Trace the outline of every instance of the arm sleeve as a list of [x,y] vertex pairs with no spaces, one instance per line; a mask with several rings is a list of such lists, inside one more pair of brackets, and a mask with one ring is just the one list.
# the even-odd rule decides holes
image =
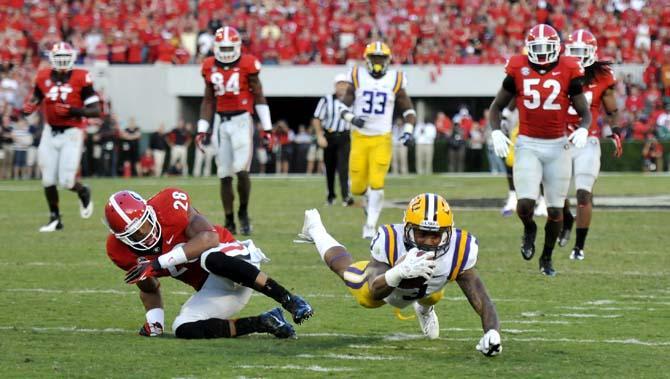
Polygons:
[[516,87],[514,79],[511,75],[508,74],[503,81],[502,87],[507,91],[513,94],[516,94]]
[[314,118],[317,118],[323,121],[325,119],[326,113],[326,98],[324,95],[319,101],[313,115]]
[[582,93],[583,93],[583,86],[584,78],[585,77],[581,76],[579,77],[573,78],[570,82],[568,90],[568,93],[570,97],[578,95]]

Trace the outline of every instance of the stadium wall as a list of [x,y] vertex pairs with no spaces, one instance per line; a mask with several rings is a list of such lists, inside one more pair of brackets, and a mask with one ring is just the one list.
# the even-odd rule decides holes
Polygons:
[[[169,128],[176,124],[177,119],[182,115],[192,116],[197,113],[193,103],[185,100],[202,97],[204,89],[198,65],[173,66],[169,65],[108,65],[87,67],[92,73],[97,87],[112,103],[112,108],[122,122],[134,116],[144,132],[154,131],[162,121]],[[448,98],[457,101],[461,98],[492,98],[497,91],[504,76],[503,66],[497,65],[470,65],[420,66],[401,66],[408,79],[408,92],[413,98],[440,99]],[[331,91],[334,76],[349,69],[345,66],[331,66],[312,65],[308,66],[265,66],[261,72],[261,78],[266,96],[270,98],[317,98]],[[641,82],[644,65],[618,65],[614,67],[618,77],[630,75],[632,80]],[[309,114],[314,109],[305,109],[304,113]]]

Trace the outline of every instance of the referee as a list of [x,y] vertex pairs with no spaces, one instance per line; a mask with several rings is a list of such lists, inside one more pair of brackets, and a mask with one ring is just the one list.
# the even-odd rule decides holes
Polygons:
[[315,110],[312,121],[312,125],[315,130],[319,147],[324,148],[324,161],[326,169],[327,185],[327,205],[333,205],[336,198],[334,186],[336,170],[338,172],[342,198],[344,206],[351,206],[355,202],[349,193],[348,164],[350,148],[349,123],[343,120],[339,115],[346,105],[339,101],[338,97],[346,92],[349,83],[346,74],[338,74],[334,79],[335,93],[327,95],[321,98]]

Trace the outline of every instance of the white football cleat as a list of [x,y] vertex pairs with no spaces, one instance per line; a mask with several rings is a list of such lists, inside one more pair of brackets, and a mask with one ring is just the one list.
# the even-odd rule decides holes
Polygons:
[[84,219],[87,219],[91,217],[93,213],[93,202],[91,196],[91,192],[88,186],[85,186],[86,193],[86,197],[89,203],[85,205],[81,198],[79,199],[80,207],[80,217]]
[[63,226],[61,222],[60,218],[50,219],[49,223],[41,227],[40,226],[39,232],[52,232],[63,229]]
[[501,213],[503,217],[507,217],[511,215],[516,211],[517,201],[516,193],[512,191],[510,191],[506,203],[503,208],[502,207]]
[[416,315],[423,333],[428,339],[438,339],[440,331],[439,328],[439,321],[434,309],[434,306],[424,307],[416,301],[413,305],[415,310]]
[[534,216],[539,217],[544,217],[548,216],[547,207],[546,202],[543,196],[542,197],[541,195],[536,204],[536,207],[534,211]]
[[364,224],[362,234],[362,238],[367,239],[373,239],[376,233],[376,227],[373,225]]
[[299,239],[306,243],[313,243],[313,238],[311,237],[310,230],[311,228],[318,225],[322,225],[320,215],[317,209],[310,209],[305,211],[304,223],[300,233],[298,235]]
[[576,247],[571,251],[570,258],[572,260],[584,260],[585,256],[584,257],[584,252],[583,250]]

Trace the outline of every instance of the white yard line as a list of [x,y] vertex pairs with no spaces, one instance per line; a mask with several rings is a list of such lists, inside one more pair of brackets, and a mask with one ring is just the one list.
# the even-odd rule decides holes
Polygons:
[[405,360],[406,358],[398,356],[379,356],[367,355],[345,354],[337,354],[331,353],[329,354],[318,355],[308,354],[302,354],[296,355],[297,358],[318,359],[327,359],[350,360],[365,360],[374,361],[397,360]]
[[296,365],[290,364],[292,365],[242,365],[234,366],[234,368],[243,369],[253,369],[276,370],[295,370],[300,371],[323,372],[347,372],[356,371],[356,369],[344,367],[324,367],[316,365],[304,366]]

